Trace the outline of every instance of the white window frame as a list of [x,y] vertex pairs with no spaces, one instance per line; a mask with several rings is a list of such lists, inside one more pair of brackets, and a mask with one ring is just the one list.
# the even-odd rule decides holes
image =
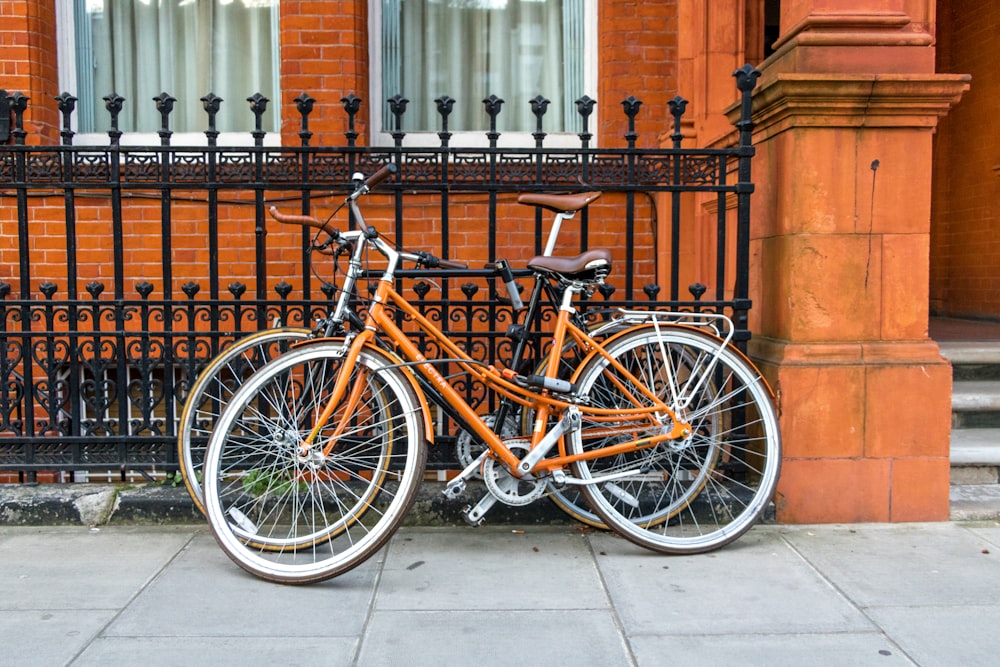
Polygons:
[[[76,51],[74,0],[56,0],[57,59],[58,79],[61,91],[69,91],[76,96],[78,88],[75,57]],[[124,132],[118,142],[126,146],[148,146],[160,144],[160,136],[156,131],[148,132]],[[216,142],[218,146],[235,147],[254,146],[254,138],[249,131],[236,132],[219,132]],[[170,144],[177,146],[208,146],[208,136],[203,132],[175,132],[171,135]],[[105,132],[76,133],[72,141],[76,145],[105,145],[109,143],[109,135]],[[275,52],[279,54],[274,63],[274,80],[279,82],[278,96],[280,99],[280,66],[279,11],[274,13],[272,34]],[[271,147],[281,146],[281,131],[269,132],[264,136],[263,145]],[[280,113],[281,105],[279,99],[270,101],[275,114],[277,127],[281,127]],[[71,116],[72,130],[76,132],[78,113]],[[197,103],[201,100],[181,100],[186,104]]]
[[[383,78],[382,55],[382,2],[378,0],[369,0],[369,93],[368,104],[370,123],[370,142],[373,147],[394,146],[394,140],[390,131],[380,130],[384,125],[383,112],[385,100],[381,100]],[[597,81],[597,32],[598,0],[583,0],[584,10],[584,90],[586,95],[596,99]],[[486,131],[450,131],[449,145],[474,148],[490,146]],[[431,131],[408,131],[403,138],[403,147],[436,147],[441,145],[437,130]],[[580,146],[579,130],[560,132],[547,132],[543,146],[555,148],[574,148]],[[530,131],[501,132],[496,145],[504,148],[534,146],[535,140]],[[592,135],[590,146],[596,145],[597,109],[596,104],[588,120],[589,131]]]

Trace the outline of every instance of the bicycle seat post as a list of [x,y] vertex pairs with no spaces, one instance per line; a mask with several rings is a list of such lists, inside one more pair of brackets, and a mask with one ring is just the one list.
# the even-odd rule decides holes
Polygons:
[[574,218],[576,211],[568,212],[557,212],[554,218],[542,256],[551,256],[554,250],[555,246],[563,221]]
[[573,218],[578,210],[582,210],[602,196],[600,191],[588,192],[568,195],[554,195],[538,193],[522,193],[518,198],[518,202],[522,204],[536,206],[552,211],[556,214],[542,256],[551,256],[555,248],[556,241],[563,221]]

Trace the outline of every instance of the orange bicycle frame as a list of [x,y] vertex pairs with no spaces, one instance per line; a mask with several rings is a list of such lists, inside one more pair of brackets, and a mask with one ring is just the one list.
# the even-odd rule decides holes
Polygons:
[[[390,280],[379,280],[375,297],[369,310],[367,328],[353,340],[345,358],[345,368],[352,368],[362,347],[372,341],[378,329],[396,346],[403,358],[409,360],[481,439],[496,458],[515,471],[520,460],[440,373],[403,330],[397,326],[387,304],[399,310],[439,344],[445,355],[457,360],[459,367],[491,389],[535,410],[535,420],[530,447],[536,447],[544,435],[548,419],[575,404],[552,396],[548,391],[534,391],[508,379],[492,366],[485,367],[472,359],[394,289]],[[669,432],[638,439],[569,456],[560,437],[559,455],[539,461],[534,470],[552,471],[574,461],[593,459],[651,447],[661,442],[685,437],[689,432],[688,425],[678,420],[675,413],[598,344],[570,321],[569,310],[559,311],[553,336],[552,350],[561,350],[567,335],[589,354],[583,362],[595,355],[603,355],[632,388],[637,388],[652,405],[625,410],[577,406],[592,421],[621,422],[623,415],[639,423],[644,417],[653,421],[655,413],[668,416],[674,424]],[[340,373],[317,424],[302,445],[304,451],[311,445],[322,424],[328,420],[342,400],[357,403],[356,390],[349,393],[347,386],[351,373]],[[640,426],[634,425],[593,432],[593,437],[640,431]],[[545,372],[547,377],[556,377],[559,362],[558,355],[551,355]],[[337,434],[344,429],[339,424],[324,449],[332,449]],[[616,382],[618,388],[632,401],[637,401],[623,383]],[[352,405],[346,405],[345,420],[352,410]]]

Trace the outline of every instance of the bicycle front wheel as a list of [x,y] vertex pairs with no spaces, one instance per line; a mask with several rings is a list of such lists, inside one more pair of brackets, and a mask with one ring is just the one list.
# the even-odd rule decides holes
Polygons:
[[314,334],[310,329],[293,327],[280,327],[251,334],[236,341],[213,359],[200,374],[190,389],[182,411],[178,429],[178,459],[183,480],[196,507],[203,515],[202,470],[205,453],[210,436],[219,417],[233,395],[252,373],[287,350],[294,343],[306,340]]
[[[688,437],[621,454],[574,463],[575,476],[592,482],[581,487],[589,505],[605,524],[636,544],[664,553],[687,554],[709,551],[734,541],[754,524],[768,508],[779,476],[781,454],[778,421],[766,384],[755,368],[732,348],[723,348],[719,339],[691,328],[641,326],[610,339],[605,348],[623,371],[601,356],[595,356],[578,372],[576,384],[595,406],[627,409],[650,404],[639,385],[653,392],[692,428]],[[590,419],[584,410],[582,428],[570,437],[570,452],[580,453],[663,432],[670,424],[666,415],[657,415],[658,423],[627,418],[614,421]]]
[[[372,347],[363,349],[352,368],[344,364],[342,342],[321,341],[291,350],[256,373],[231,400],[212,435],[205,463],[205,511],[216,542],[238,566],[264,579],[282,583],[310,583],[334,577],[358,566],[382,547],[402,521],[416,495],[427,460],[421,406],[408,376],[387,353]],[[350,374],[346,395],[327,420],[320,422],[336,378],[345,372]],[[314,427],[319,429],[310,449],[303,450],[302,444]]]

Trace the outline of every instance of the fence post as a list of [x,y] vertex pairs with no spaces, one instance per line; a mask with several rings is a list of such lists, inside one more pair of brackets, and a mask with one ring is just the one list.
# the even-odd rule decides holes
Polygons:
[[739,134],[738,180],[736,185],[737,215],[736,272],[734,290],[734,317],[737,331],[747,332],[737,344],[741,350],[746,351],[748,333],[749,288],[750,203],[750,197],[754,190],[751,174],[751,162],[755,152],[752,140],[753,123],[752,116],[752,92],[761,73],[750,65],[746,64],[734,72],[738,88],[741,92],[740,117],[736,124]]

